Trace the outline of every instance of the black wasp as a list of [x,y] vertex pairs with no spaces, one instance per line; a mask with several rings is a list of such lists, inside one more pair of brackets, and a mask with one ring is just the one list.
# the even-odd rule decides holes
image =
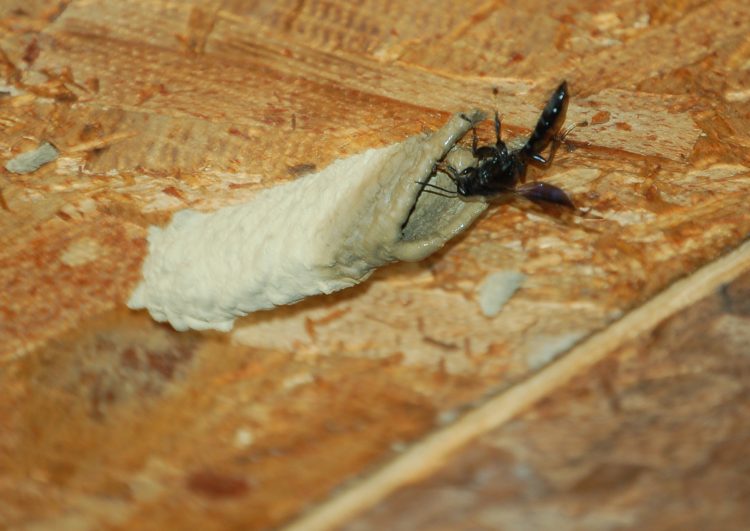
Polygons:
[[[449,197],[495,196],[504,193],[511,192],[531,200],[558,204],[571,208],[575,208],[569,197],[562,189],[546,183],[536,182],[524,184],[528,164],[533,163],[545,166],[549,164],[556,148],[570,130],[558,135],[564,122],[569,98],[567,83],[563,81],[554,92],[543,110],[534,130],[525,144],[518,149],[511,151],[501,139],[501,124],[497,111],[495,116],[496,145],[477,146],[476,128],[472,123],[472,152],[477,161],[476,166],[470,166],[459,172],[450,165],[442,164],[435,169],[448,175],[457,187],[455,191],[448,190],[429,183],[420,183],[427,187],[450,193]],[[551,142],[553,146],[549,159],[541,155]]]

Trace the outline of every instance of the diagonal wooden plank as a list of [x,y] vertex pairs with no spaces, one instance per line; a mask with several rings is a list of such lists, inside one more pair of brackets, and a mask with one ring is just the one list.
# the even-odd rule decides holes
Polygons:
[[315,531],[335,528],[381,500],[401,486],[425,477],[439,468],[458,450],[477,437],[503,424],[601,360],[614,349],[657,325],[665,319],[705,297],[750,268],[750,242],[746,242],[742,246],[684,279],[675,283],[645,304],[574,348],[564,356],[520,383],[492,398],[442,430],[433,433],[411,447],[390,463],[352,487],[319,506],[286,527],[286,531]]
[[620,345],[601,360],[515,418],[464,446],[434,474],[397,490],[385,500],[343,526],[348,531],[435,529],[448,530],[478,529],[593,530],[625,527],[644,530],[679,529],[744,529],[750,522],[750,479],[748,475],[750,431],[750,294],[750,269],[698,301]]

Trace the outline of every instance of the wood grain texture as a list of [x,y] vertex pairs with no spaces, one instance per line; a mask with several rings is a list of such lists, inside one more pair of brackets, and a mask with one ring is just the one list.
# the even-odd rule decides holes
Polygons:
[[[446,423],[531,377],[595,333],[607,334],[615,322],[671,285],[738,247],[750,235],[750,91],[750,9],[740,0],[618,3],[585,1],[356,2],[324,1],[10,1],[0,4],[0,386],[0,526],[61,529],[274,528],[337,495]],[[552,167],[528,173],[564,188],[587,213],[579,216],[509,198],[491,209],[471,230],[425,262],[390,266],[352,290],[241,319],[232,335],[179,334],[123,307],[139,277],[148,224],[166,224],[173,212],[187,207],[208,210],[247,200],[260,189],[295,178],[342,157],[439,127],[451,113],[474,107],[500,110],[509,139],[527,135],[551,89],[563,78],[573,87],[568,122],[588,121],[570,134],[570,151],[561,148]],[[528,278],[497,317],[485,317],[476,292],[484,277],[498,270],[521,271]],[[46,140],[54,143],[61,157],[31,174],[12,174],[1,168],[7,161]],[[479,127],[482,141],[492,140],[490,122]],[[638,381],[651,379],[646,370],[633,373]]]
[[734,281],[723,285],[694,305],[662,321],[607,354],[605,358],[517,418],[498,429],[489,431],[457,453],[439,472],[390,496],[387,501],[342,528],[349,530],[474,529],[479,530],[510,529],[744,529],[750,521],[747,443],[750,439],[748,381],[750,358],[750,274],[746,273]]
[[[690,277],[677,282],[642,306],[570,350],[565,356],[466,413],[443,429],[436,430],[362,482],[305,515],[285,529],[289,531],[310,531],[340,527],[360,512],[388,498],[382,506],[394,506],[386,518],[390,522],[368,523],[368,516],[358,522],[355,517],[354,526],[410,527],[417,520],[428,518],[430,522],[422,522],[417,528],[439,528],[448,515],[454,511],[463,512],[457,507],[434,507],[422,500],[415,502],[408,516],[401,515],[400,494],[415,482],[431,484],[440,481],[447,467],[460,468],[461,464],[453,465],[452,460],[462,461],[460,454],[470,453],[478,440],[495,431],[521,413],[553,400],[560,387],[566,387],[573,378],[585,380],[590,369],[610,361],[614,351],[641,338],[653,336],[661,324],[678,314],[694,310],[690,306],[703,304],[701,300],[718,293],[728,307],[740,308],[746,282],[740,281],[734,288],[727,283],[750,268],[750,243],[745,243],[739,249],[701,269]],[[694,330],[691,338],[679,340],[679,347],[697,342],[696,351],[702,353],[713,340],[699,342],[694,340],[706,330]],[[455,528],[470,527],[475,523],[468,510],[455,520]],[[524,529],[522,517],[513,522],[497,522],[487,525],[491,528],[503,528],[512,523],[513,528]],[[733,338],[730,348],[732,356],[744,356],[746,348]],[[479,486],[475,492],[467,488],[466,496],[484,496]],[[486,504],[488,512],[493,510],[493,498],[489,495]],[[573,528],[586,523],[573,518],[570,523]],[[555,526],[561,523],[551,518],[545,525]],[[738,322],[737,331],[741,330],[744,322]],[[693,400],[686,396],[674,400]],[[593,527],[606,525],[601,521]],[[682,391],[679,385],[674,393]],[[378,507],[373,514],[382,512]],[[577,422],[575,416],[569,423]],[[657,410],[663,404],[655,404]],[[555,438],[549,444],[555,445]]]

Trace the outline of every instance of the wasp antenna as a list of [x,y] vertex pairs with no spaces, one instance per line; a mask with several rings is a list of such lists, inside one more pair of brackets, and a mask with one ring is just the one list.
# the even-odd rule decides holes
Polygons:
[[[422,185],[423,188],[427,188],[427,187],[439,190],[445,192],[453,194],[455,194],[451,197],[455,197],[456,192],[451,190],[446,189],[428,182],[424,182],[416,181],[416,183]],[[431,191],[429,190],[424,190],[427,191]]]

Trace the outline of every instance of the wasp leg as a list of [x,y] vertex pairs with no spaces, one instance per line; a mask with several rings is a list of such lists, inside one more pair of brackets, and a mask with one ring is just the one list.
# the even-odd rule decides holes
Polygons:
[[554,135],[550,140],[551,147],[549,155],[546,159],[541,153],[531,153],[527,154],[531,161],[543,166],[549,166],[552,162],[557,151],[561,145],[565,145],[568,152],[573,151],[573,146],[567,142],[567,136],[575,129],[580,126],[589,125],[584,121],[569,125],[560,133]]
[[572,131],[578,127],[583,127],[588,125],[588,121],[582,121],[570,125],[563,130],[563,132],[555,136],[553,139],[561,143],[565,143],[567,137]]
[[494,121],[496,137],[496,146],[501,147],[499,146],[504,145],[501,140],[501,121],[498,113],[496,109],[495,114]]
[[530,160],[532,162],[538,165],[545,167],[550,166],[559,147],[562,143],[562,140],[560,140],[556,137],[551,139],[551,145],[548,157],[543,156],[541,153],[527,153],[526,155]]
[[575,209],[575,205],[566,193],[562,189],[550,184],[539,182],[532,182],[518,187],[515,192],[519,195],[535,202],[543,202],[555,204]]
[[477,154],[477,148],[478,144],[477,140],[476,127],[474,121],[472,120],[464,114],[460,114],[461,118],[470,123],[472,131],[472,153],[476,158]]
[[477,137],[476,128],[473,124],[472,127],[472,153],[475,158],[479,158],[478,155],[478,141]]
[[[416,184],[421,184],[424,192],[430,193],[444,197],[451,198],[457,197],[457,192],[443,188],[425,181],[426,182],[419,181],[415,181]],[[442,191],[446,193],[440,193],[433,190],[433,189]]]
[[454,168],[448,164],[441,162],[435,165],[435,171],[439,171],[447,175],[453,182],[457,182],[459,175],[458,171]]
[[559,142],[560,144],[565,146],[567,152],[573,152],[575,149],[575,145],[567,141],[567,137],[572,131],[578,127],[583,127],[588,126],[588,122],[584,120],[570,125],[560,134],[556,136],[553,140]]

